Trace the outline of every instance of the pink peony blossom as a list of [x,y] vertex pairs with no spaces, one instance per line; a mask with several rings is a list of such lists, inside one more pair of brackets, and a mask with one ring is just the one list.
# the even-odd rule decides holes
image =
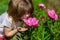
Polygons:
[[43,21],[46,19],[42,18],[40,19]]
[[40,8],[45,9],[46,8],[44,4],[39,4],[39,6]]
[[38,25],[38,20],[35,19],[37,18],[27,18],[29,19],[25,19],[24,22],[26,25],[32,27],[30,26],[37,27]]
[[48,16],[54,20],[58,20],[58,15],[54,12],[56,11],[52,10],[48,9],[47,12]]

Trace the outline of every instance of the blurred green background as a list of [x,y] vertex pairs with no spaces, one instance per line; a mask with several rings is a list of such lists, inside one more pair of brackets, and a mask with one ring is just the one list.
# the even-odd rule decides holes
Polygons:
[[[33,16],[37,18],[39,21],[39,23],[38,28],[36,28],[32,31],[30,37],[29,35],[27,40],[60,40],[60,0],[32,0],[34,5],[34,15]],[[58,15],[59,20],[57,21],[55,21],[49,18],[47,15],[45,10],[39,8],[38,5],[39,4],[41,3],[45,4],[48,9],[52,9],[55,10]],[[4,13],[6,10],[7,12],[9,0],[0,0],[0,14]],[[43,16],[45,19],[43,22],[41,19]],[[20,38],[18,39],[22,40],[24,39]],[[27,33],[26,35],[28,35]],[[13,38],[12,40],[14,40]]]
[[8,7],[8,2],[10,1],[6,0],[0,0],[0,14],[1,14],[6,11]]

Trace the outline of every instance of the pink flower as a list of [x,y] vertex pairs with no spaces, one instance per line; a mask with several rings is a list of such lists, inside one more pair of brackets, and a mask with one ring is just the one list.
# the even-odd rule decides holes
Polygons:
[[46,8],[44,4],[39,4],[39,6],[40,8],[45,9]]
[[37,18],[33,18],[32,21],[32,23],[34,27],[37,26],[38,26],[38,20],[35,19]]
[[47,12],[48,16],[54,20],[58,20],[58,15],[54,12],[56,11],[52,10],[48,9]]
[[32,23],[29,22],[33,19],[31,18],[28,19],[30,20],[26,19],[25,18],[24,23],[28,26],[32,26]]
[[40,19],[43,21],[46,19],[42,18]]
[[27,18],[29,19],[25,19],[24,22],[26,25],[32,27],[30,26],[37,27],[38,25],[38,20],[35,19],[37,18]]

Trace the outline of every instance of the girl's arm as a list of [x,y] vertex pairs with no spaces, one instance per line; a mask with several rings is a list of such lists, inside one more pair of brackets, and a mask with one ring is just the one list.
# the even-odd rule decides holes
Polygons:
[[28,30],[27,28],[23,28],[19,27],[13,30],[10,28],[5,27],[4,30],[4,31],[6,35],[6,37],[11,37],[15,35],[18,31],[22,32]]
[[18,29],[15,29],[13,30],[10,28],[5,27],[4,30],[5,35],[6,33],[6,37],[11,37],[15,35],[18,31]]

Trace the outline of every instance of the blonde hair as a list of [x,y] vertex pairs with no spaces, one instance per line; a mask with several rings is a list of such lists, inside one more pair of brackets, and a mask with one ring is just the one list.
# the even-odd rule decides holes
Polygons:
[[32,14],[34,10],[34,9],[33,5],[32,0],[10,0],[9,4],[8,11],[7,11],[9,16],[12,16],[13,20],[13,21],[17,22],[22,15],[25,14],[26,11],[30,13],[32,16]]

